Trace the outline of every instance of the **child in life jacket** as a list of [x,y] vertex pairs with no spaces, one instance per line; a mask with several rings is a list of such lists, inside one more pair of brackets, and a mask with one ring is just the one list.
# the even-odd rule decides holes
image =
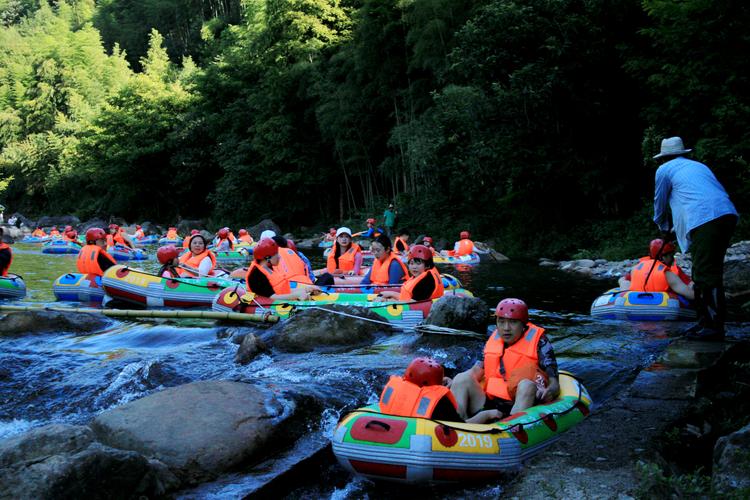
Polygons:
[[173,245],[161,246],[157,251],[157,259],[162,265],[162,266],[157,274],[161,277],[168,278],[179,278],[180,276],[178,271],[180,263],[179,258],[181,251]]
[[[444,368],[432,358],[420,357],[414,359],[406,369],[404,376],[392,375],[382,392],[379,403],[380,411],[385,414],[460,422],[465,421],[458,414],[458,406],[452,392],[444,383],[450,380],[444,377]],[[501,413],[496,409],[478,412],[465,422],[472,423],[484,423],[501,417]]]
[[676,264],[674,257],[676,250],[675,244],[658,238],[651,241],[649,247],[649,256],[641,258],[629,273],[619,279],[620,290],[646,291],[651,292],[666,292],[670,290],[691,300],[694,299],[694,291],[690,277]]

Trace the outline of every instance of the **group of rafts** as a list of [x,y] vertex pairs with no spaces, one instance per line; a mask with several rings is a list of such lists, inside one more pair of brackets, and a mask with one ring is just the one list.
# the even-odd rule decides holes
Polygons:
[[[538,405],[494,423],[472,424],[384,414],[378,404],[367,406],[345,416],[339,423],[333,439],[333,448],[339,462],[349,471],[372,478],[410,482],[485,480],[518,469],[522,462],[558,438],[562,432],[577,424],[589,414],[592,401],[584,386],[571,374],[560,372],[560,397],[548,403]],[[335,303],[369,306],[386,320],[402,327],[423,320],[434,301],[376,303],[372,302],[378,293],[399,288],[393,285],[359,285],[356,276],[341,277],[338,284],[322,288],[324,293],[305,301],[276,301],[246,293],[242,283],[228,277],[165,278],[123,265],[116,265],[107,270],[102,278],[72,273],[55,281],[55,292],[60,300],[101,300],[94,290],[103,290],[110,296],[127,303],[150,307],[211,307],[216,310],[241,310],[245,312],[263,312],[288,318],[295,310]],[[596,299],[592,306],[592,315],[601,318],[641,320],[688,320],[695,315],[688,301],[670,292],[658,291],[636,291],[613,289]],[[445,294],[470,295],[453,276],[442,274]],[[436,265],[451,262],[435,259]]]

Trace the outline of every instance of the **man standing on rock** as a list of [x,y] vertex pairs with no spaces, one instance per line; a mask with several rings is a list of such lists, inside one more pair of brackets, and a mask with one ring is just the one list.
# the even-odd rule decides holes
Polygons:
[[[691,251],[693,264],[692,274],[694,282],[695,302],[698,314],[698,323],[686,331],[688,338],[703,340],[720,340],[724,338],[725,300],[723,285],[723,269],[724,257],[738,219],[738,214],[727,193],[707,166],[683,156],[693,150],[685,149],[681,137],[673,137],[662,140],[660,152],[653,159],[664,159],[664,163],[657,169],[655,177],[654,221],[664,233],[674,232],[683,252]],[[667,209],[667,203],[671,212],[671,225]]]

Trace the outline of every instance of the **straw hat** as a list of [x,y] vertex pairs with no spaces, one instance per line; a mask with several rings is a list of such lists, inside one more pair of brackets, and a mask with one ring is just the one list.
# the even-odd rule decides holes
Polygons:
[[661,150],[659,154],[652,157],[655,159],[666,156],[674,156],[684,154],[693,150],[691,149],[685,149],[683,143],[682,139],[679,137],[671,137],[662,140],[661,145]]

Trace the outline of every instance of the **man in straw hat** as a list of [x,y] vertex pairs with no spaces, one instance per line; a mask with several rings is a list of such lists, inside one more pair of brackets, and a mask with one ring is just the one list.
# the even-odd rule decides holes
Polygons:
[[[738,219],[738,214],[728,195],[709,168],[704,164],[684,157],[692,150],[685,148],[681,137],[672,137],[662,140],[660,153],[652,158],[664,161],[655,174],[654,221],[665,234],[674,231],[683,253],[690,250],[693,258],[693,271],[695,299],[699,322],[685,332],[689,338],[701,340],[720,340],[724,338],[725,301],[723,285],[723,264],[725,254]],[[667,208],[667,203],[671,212],[671,223]]]

